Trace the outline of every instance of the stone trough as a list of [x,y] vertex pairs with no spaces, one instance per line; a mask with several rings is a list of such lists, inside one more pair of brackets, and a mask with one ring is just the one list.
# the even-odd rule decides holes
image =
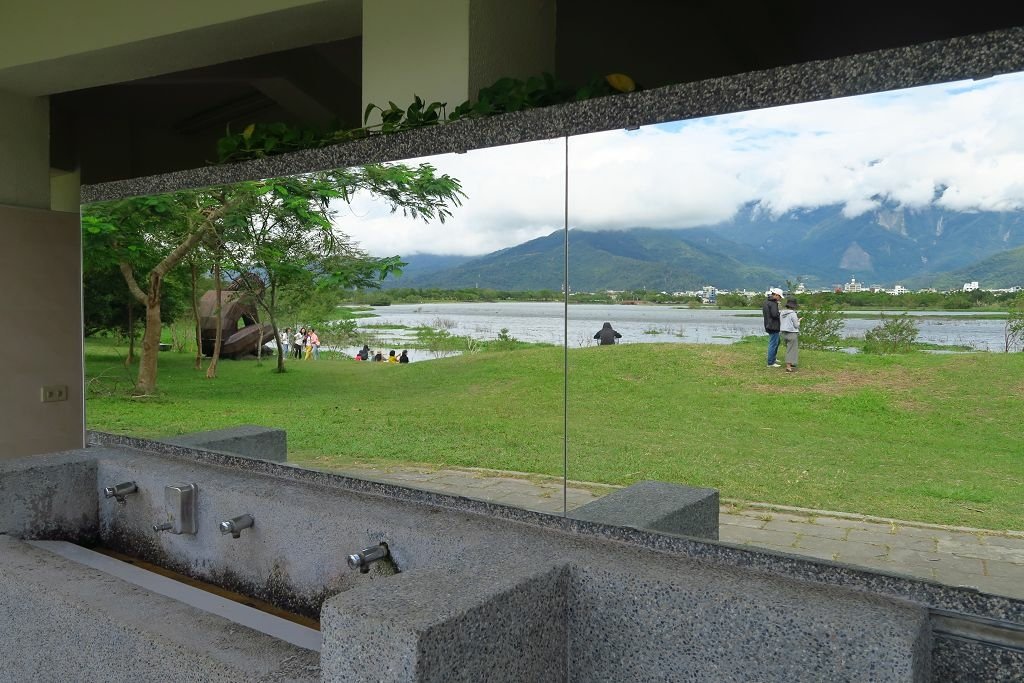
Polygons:
[[[107,435],[92,435],[93,445],[85,450],[7,461],[0,468],[0,680],[153,681],[183,680],[464,681],[741,680],[779,681],[870,680],[876,681],[1013,680],[1024,672],[1024,659],[1013,638],[1024,621],[1024,602],[839,565],[580,519],[570,519],[318,472],[260,459]],[[126,577],[86,552],[34,541],[67,541],[82,546],[102,546],[318,620],[323,640],[296,640],[233,610],[217,612],[209,599],[164,588],[143,574]],[[195,534],[153,531],[170,518],[166,486],[196,484]],[[348,555],[384,542],[391,555],[363,573],[349,568]],[[219,523],[244,515],[254,520],[235,537],[221,532]],[[132,481],[137,488],[122,501],[104,496],[104,488]],[[957,624],[985,622],[1002,645]]]

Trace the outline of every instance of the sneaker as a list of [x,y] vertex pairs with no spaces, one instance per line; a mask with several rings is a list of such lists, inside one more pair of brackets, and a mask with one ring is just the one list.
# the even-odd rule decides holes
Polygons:
[[775,363],[767,366],[770,367],[776,368],[783,367],[781,363],[779,363],[777,362]]

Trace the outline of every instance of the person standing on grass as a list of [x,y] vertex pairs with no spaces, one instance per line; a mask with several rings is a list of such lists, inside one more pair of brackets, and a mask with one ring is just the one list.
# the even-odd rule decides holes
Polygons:
[[797,305],[797,300],[791,297],[787,299],[785,306],[780,315],[780,327],[782,339],[785,343],[785,354],[786,372],[793,372],[798,364],[798,340],[800,320],[796,313]]
[[289,352],[291,340],[291,329],[287,327],[280,334],[280,341],[282,349],[282,357],[286,358],[289,356]]
[[600,330],[594,335],[594,339],[599,340],[599,345],[612,345],[616,343],[616,340],[622,337],[622,335],[613,329],[610,322],[605,322],[601,330]]
[[776,361],[780,338],[780,316],[779,303],[784,295],[780,288],[771,288],[768,292],[762,308],[764,323],[764,329],[769,336],[767,356],[767,367],[783,367]]
[[296,359],[301,359],[302,355],[304,339],[305,339],[305,328],[299,328],[296,332],[293,339],[294,343],[294,355]]
[[313,328],[310,328],[309,334],[310,336],[309,343],[312,349],[312,355],[314,360],[319,360],[319,351],[321,344],[319,337]]

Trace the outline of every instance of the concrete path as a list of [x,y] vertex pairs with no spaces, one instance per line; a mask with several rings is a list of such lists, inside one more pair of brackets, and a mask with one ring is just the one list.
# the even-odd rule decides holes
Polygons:
[[[725,502],[720,509],[720,540],[734,544],[748,545],[933,580],[952,585],[972,586],[986,592],[1024,599],[1024,532],[1003,532],[931,525],[845,514],[768,505]],[[340,472],[350,476],[467,497],[543,512],[561,515],[564,503],[561,478],[469,468],[450,469],[349,467]],[[570,510],[601,497],[619,487],[571,481],[565,497]]]

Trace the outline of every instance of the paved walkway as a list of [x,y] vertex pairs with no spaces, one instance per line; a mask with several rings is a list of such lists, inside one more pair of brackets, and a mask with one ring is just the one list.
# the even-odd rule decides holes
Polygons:
[[[1024,532],[1001,532],[930,525],[768,505],[725,502],[720,511],[720,540],[731,543],[754,546],[934,580],[953,585],[974,586],[986,592],[1024,599]],[[384,468],[352,467],[341,470],[342,474],[488,501],[543,512],[562,514],[563,500],[561,478],[477,469]],[[619,487],[571,481],[565,497],[570,510],[601,497]]]

